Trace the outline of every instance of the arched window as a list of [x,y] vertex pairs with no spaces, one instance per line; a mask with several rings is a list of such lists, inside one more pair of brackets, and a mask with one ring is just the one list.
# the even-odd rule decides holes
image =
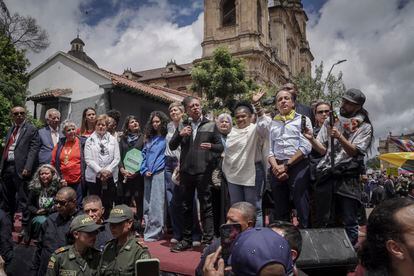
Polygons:
[[258,32],[261,33],[262,33],[262,11],[260,1],[261,0],[257,0],[257,18]]
[[232,26],[236,24],[236,9],[235,0],[223,0],[222,3],[222,10],[221,8],[222,14],[222,26],[224,27],[228,26]]

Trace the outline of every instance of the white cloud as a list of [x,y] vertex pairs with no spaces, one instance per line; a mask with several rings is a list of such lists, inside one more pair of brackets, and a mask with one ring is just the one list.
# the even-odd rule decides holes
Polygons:
[[308,29],[311,49],[316,59],[314,64],[318,64],[322,59],[327,69],[340,58],[349,60],[336,67],[333,73],[343,72],[346,86],[360,88],[367,96],[366,109],[370,112],[377,138],[386,136],[390,130],[395,134],[414,132],[414,125],[412,121],[414,113],[414,83],[412,79],[414,75],[414,19],[414,1],[408,1],[406,6],[402,10],[397,9],[399,0],[365,0],[361,1],[329,0],[320,11],[320,18],[316,19],[314,14],[310,14],[311,27]]
[[[189,14],[193,10],[199,8],[199,1],[185,9],[181,9],[165,0],[154,0],[136,10],[124,5],[118,12],[102,20],[96,26],[89,26],[84,23],[79,5],[85,6],[88,2],[81,0],[61,1],[51,0],[5,0],[10,11],[34,17],[42,27],[46,29],[49,34],[51,44],[47,49],[39,54],[27,53],[32,69],[57,51],[68,51],[70,47],[70,41],[75,37],[79,28],[80,36],[86,45],[84,49],[89,56],[93,58],[99,67],[122,74],[124,68],[132,68],[132,70],[139,70],[165,66],[166,62],[173,58],[179,63],[185,63],[190,62],[197,58],[201,57],[201,45],[203,30],[203,14],[199,15],[196,21],[190,25],[180,27],[173,22],[176,16]],[[113,6],[118,2],[113,1]]]

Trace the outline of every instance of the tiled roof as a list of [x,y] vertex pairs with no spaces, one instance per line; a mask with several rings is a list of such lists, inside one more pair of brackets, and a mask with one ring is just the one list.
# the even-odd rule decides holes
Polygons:
[[27,98],[27,100],[33,100],[31,101],[39,100],[47,98],[57,98],[63,96],[68,95],[72,93],[72,90],[70,89],[54,89],[50,90],[47,90],[35,95],[33,95]]
[[185,75],[189,75],[193,65],[192,63],[186,63],[188,64],[183,64],[177,65],[178,68],[182,68],[184,70],[171,73],[167,72],[165,67],[158,68],[147,70],[134,72],[134,74],[136,74],[140,76],[139,81],[145,81],[153,79],[162,78],[168,78],[180,76]]
[[169,103],[176,101],[182,101],[184,97],[188,95],[188,94],[175,90],[153,85],[154,86],[147,85],[136,81],[130,80],[126,78],[111,72],[106,71],[111,77],[114,86],[121,86],[133,89],[140,93],[144,94],[144,95],[159,99],[160,100]]

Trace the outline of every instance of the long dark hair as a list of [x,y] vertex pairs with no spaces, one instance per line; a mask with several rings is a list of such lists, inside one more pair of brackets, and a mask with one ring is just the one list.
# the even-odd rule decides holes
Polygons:
[[92,110],[95,112],[95,116],[96,115],[96,111],[95,108],[91,107],[88,107],[84,109],[82,115],[82,120],[80,129],[80,133],[81,135],[87,130],[86,115],[87,111]]
[[167,116],[164,112],[160,111],[153,111],[150,115],[150,116],[146,124],[145,131],[145,140],[147,141],[157,135],[157,131],[154,129],[152,125],[152,121],[154,117],[158,117],[161,121],[161,125],[160,130],[161,136],[166,136],[168,131],[167,126],[169,122],[169,120]]
[[372,125],[371,120],[369,118],[369,112],[367,110],[362,107],[361,108],[359,112],[364,117],[363,122],[370,124],[371,128],[371,132],[370,141],[368,148],[369,152],[370,151],[374,141],[374,129]]
[[[127,136],[129,132],[129,128],[128,128],[130,120],[134,119],[135,120],[139,123],[139,121],[136,116],[132,115],[128,115],[125,120],[123,126],[122,130],[123,136]],[[140,127],[139,134],[141,131],[141,125]]]

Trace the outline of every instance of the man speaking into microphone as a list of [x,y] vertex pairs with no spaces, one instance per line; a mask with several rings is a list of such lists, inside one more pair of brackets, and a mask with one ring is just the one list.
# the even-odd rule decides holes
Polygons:
[[[311,142],[314,149],[323,156],[317,165],[316,172],[317,177],[314,189],[315,211],[315,227],[320,227],[337,226],[337,219],[341,217],[341,223],[345,228],[347,234],[352,244],[355,245],[358,239],[358,212],[361,203],[362,189],[360,182],[360,176],[364,170],[364,158],[372,144],[373,138],[373,129],[367,111],[363,108],[366,98],[364,94],[359,89],[348,89],[343,96],[340,111],[340,115],[331,129],[329,119],[326,119],[317,137],[315,139],[308,129],[304,136]],[[334,167],[331,166],[331,153],[332,147],[334,150]],[[331,141],[330,137],[333,137],[334,143],[333,147],[330,145]]]
[[175,132],[169,144],[170,149],[174,150],[181,146],[180,165],[180,183],[177,194],[175,194],[175,201],[179,207],[178,215],[183,223],[183,240],[176,244],[171,249],[172,252],[180,252],[191,248],[192,244],[193,208],[193,201],[196,188],[197,194],[200,204],[200,212],[203,231],[202,243],[208,244],[212,241],[214,234],[213,212],[211,194],[211,176],[212,172],[215,167],[214,153],[221,153],[224,148],[222,144],[220,135],[216,127],[215,123],[210,121],[202,115],[202,107],[199,99],[194,97],[188,96],[182,101],[189,119],[183,128],[178,127]]

